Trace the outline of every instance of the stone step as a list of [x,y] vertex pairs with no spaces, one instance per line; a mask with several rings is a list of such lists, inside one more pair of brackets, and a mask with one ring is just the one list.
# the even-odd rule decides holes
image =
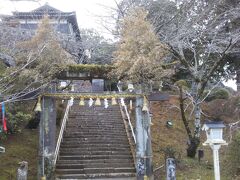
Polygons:
[[108,136],[109,135],[100,136],[100,135],[84,134],[73,134],[67,133],[69,134],[64,134],[63,140],[65,138],[97,138],[95,139],[102,138],[117,138],[115,139],[119,138],[123,139],[127,138],[126,136],[118,134],[116,135],[115,133],[114,135],[112,134]]
[[121,124],[108,123],[104,124],[98,123],[88,123],[84,124],[76,123],[77,124],[71,123],[73,124],[67,124],[66,129],[71,128],[84,128],[82,129],[89,128],[93,129],[95,128],[97,129],[102,128],[106,128],[104,129],[108,128],[109,131],[109,128],[120,129],[126,128],[125,127],[125,126]]
[[120,117],[115,117],[117,116],[111,117],[107,115],[106,116],[100,117],[99,116],[93,117],[80,117],[70,118],[69,117],[68,122],[74,122],[72,123],[79,122],[108,122],[121,123],[120,119],[121,121]]
[[69,114],[69,118],[73,118],[76,119],[74,118],[80,119],[84,119],[88,117],[91,119],[92,118],[99,117],[103,117],[107,115],[107,118],[121,118],[122,116],[123,115],[112,112],[110,113],[111,112],[107,113],[108,112],[99,113],[94,113],[88,112],[90,113],[83,112],[85,113],[77,112],[72,112]]
[[[124,125],[116,124],[110,124],[112,125],[108,124],[88,124],[84,125],[78,124],[67,124],[67,128],[90,128],[92,129],[97,128],[95,129],[101,128],[105,128],[106,130],[106,128],[121,129],[125,128]],[[109,129],[108,130],[109,132]]]
[[67,156],[67,155],[62,156],[60,155],[59,159],[62,160],[82,160],[97,159],[132,159],[132,156],[130,155],[71,155]]
[[88,144],[103,144],[103,145],[107,142],[109,144],[113,144],[111,145],[118,144],[126,144],[130,143],[126,140],[122,140],[118,139],[117,142],[115,139],[107,140],[107,141],[103,139],[88,139],[86,140],[74,138],[68,138],[68,140],[63,141],[63,144],[75,144],[73,143],[85,145]]
[[74,112],[71,111],[69,114],[70,118],[71,116],[79,118],[82,117],[90,117],[103,116],[108,115],[114,117],[121,117],[121,113],[117,111],[113,111],[115,110],[107,112],[105,111],[98,112],[94,112],[80,111],[82,112],[78,111]]
[[[85,134],[87,135],[81,134],[76,134],[72,133],[70,134],[65,134],[62,142],[64,142],[68,140],[69,139],[74,138],[78,138],[80,140],[85,138],[86,140],[86,138],[90,139],[94,139],[94,138],[98,140],[99,139],[104,139],[108,140],[112,139],[116,140],[120,139],[125,140],[123,139],[127,140],[127,137],[110,134],[100,134],[99,136],[99,134],[95,136],[93,136],[90,134]],[[66,140],[64,139],[65,137],[66,139]]]
[[[107,108],[104,108],[104,106],[98,106],[92,105],[94,106],[89,107],[88,102],[87,103],[86,101],[84,106],[79,106],[79,102],[75,104],[73,104],[73,106],[71,108],[72,111],[73,109],[80,110],[84,109],[89,110],[100,110],[105,109],[103,110],[115,109],[119,109],[119,105],[112,105]],[[100,103],[103,104],[103,101]],[[111,102],[109,101],[108,101],[109,103]]]
[[83,131],[79,132],[79,128],[78,130],[74,129],[70,130],[70,129],[66,131],[65,135],[68,136],[76,135],[77,136],[83,136],[85,135],[92,136],[90,135],[95,136],[93,135],[98,136],[103,136],[107,137],[116,136],[120,135],[119,136],[124,133],[126,133],[125,131],[123,132],[118,132],[120,131],[114,132],[110,132],[104,131],[106,132],[102,131],[103,132],[96,131],[96,132],[92,130],[93,131],[88,132],[90,131]]
[[110,119],[106,120],[99,120],[101,119],[95,120],[86,120],[80,119],[82,120],[75,120],[69,121],[68,120],[67,125],[77,125],[75,124],[84,125],[90,125],[88,124],[93,125],[98,124],[103,125],[101,124],[106,125],[123,125],[123,122],[122,121]]
[[62,144],[61,149],[62,150],[67,150],[65,151],[69,150],[84,151],[94,151],[92,152],[97,151],[127,151],[131,150],[129,148],[129,146],[124,146],[126,147],[122,146],[121,147],[119,146],[106,146],[108,147],[102,146],[92,146],[92,147],[90,146],[86,147],[88,146],[83,146],[79,147],[79,146],[72,147],[64,146]]
[[71,145],[85,146],[89,146],[88,147],[93,145],[93,144],[97,147],[101,146],[105,146],[107,142],[107,145],[114,146],[116,147],[121,144],[122,145],[126,145],[130,144],[126,141],[119,142],[113,141],[107,141],[109,142],[103,141],[64,141],[63,140],[62,145],[68,145],[66,146]]
[[[99,149],[97,148],[103,149],[107,149],[105,148],[101,148],[105,146],[101,144],[99,144],[95,145],[97,144],[92,145],[94,144],[86,144],[83,146],[84,145],[74,144],[63,144],[59,147],[61,148],[65,148],[72,149],[76,148],[83,149],[83,150],[86,149],[94,149],[92,148]],[[108,150],[111,151],[117,148],[118,147],[129,149],[129,148],[128,144],[121,144],[121,146],[117,146],[117,144],[111,144],[111,148],[110,146]],[[123,151],[122,149],[121,151]]]
[[66,128],[66,132],[77,132],[86,134],[87,133],[91,134],[92,133],[97,135],[98,134],[119,134],[126,133],[125,129],[114,129],[110,131],[109,128],[101,129],[97,128],[89,129],[83,129],[75,127],[70,127],[72,128]]
[[101,120],[102,119],[87,120],[82,119],[78,120],[68,120],[67,125],[99,125],[97,124],[102,125],[123,125],[123,121],[121,119],[121,121],[113,119]]
[[99,179],[103,180],[108,179],[116,179],[121,180],[134,179],[136,170],[135,170],[133,158],[121,113],[118,105],[107,109],[101,106],[86,107],[88,106],[80,107],[76,102],[71,108],[66,128],[64,133],[63,140],[60,146],[59,159],[57,160],[56,169],[57,179]]
[[67,150],[61,150],[60,152],[60,156],[78,155],[82,156],[83,155],[131,155],[130,151],[79,151],[72,149],[71,151]]
[[[84,132],[86,134],[88,133],[95,132],[95,134],[102,134],[106,133],[104,134],[120,133],[126,133],[126,130],[122,128],[116,127],[117,128],[109,127],[81,127],[83,128],[79,127],[70,127],[66,129],[66,132],[70,132],[68,131],[75,132],[79,132],[77,131]],[[111,129],[111,131],[108,130]]]
[[73,141],[71,140],[82,141],[87,141],[98,140],[96,141],[100,140],[98,141],[104,140],[106,142],[114,140],[117,141],[128,141],[127,137],[122,136],[122,137],[115,136],[115,137],[110,136],[108,137],[101,136],[95,137],[84,137],[68,136],[64,136],[64,141],[69,141],[67,140]]
[[135,172],[135,168],[131,167],[122,167],[118,168],[92,168],[76,169],[56,169],[56,173],[59,174],[83,174],[100,173],[133,173]]
[[66,179],[70,180],[85,179],[89,179],[87,180],[93,179],[104,180],[108,179],[119,180],[132,180],[132,178],[135,179],[136,175],[135,173],[106,173],[108,174],[100,173],[94,173],[90,174],[74,174],[58,175],[56,176],[56,180]]
[[131,162],[133,166],[133,159],[97,159],[81,160],[63,160],[59,159],[57,162],[57,164],[86,164],[84,165],[91,164],[113,164],[111,163],[116,164],[122,164],[126,163],[127,164],[131,164]]
[[94,114],[103,113],[110,113],[115,112],[120,113],[119,110],[120,110],[119,106],[118,108],[114,107],[116,108],[106,108],[108,109],[103,108],[97,109],[99,108],[87,109],[89,108],[83,109],[71,108],[70,113],[90,113]]
[[57,164],[56,168],[59,169],[76,169],[93,168],[101,167],[104,168],[116,168],[127,167],[134,168],[133,163],[102,163],[86,164],[66,164],[60,163],[58,164]]

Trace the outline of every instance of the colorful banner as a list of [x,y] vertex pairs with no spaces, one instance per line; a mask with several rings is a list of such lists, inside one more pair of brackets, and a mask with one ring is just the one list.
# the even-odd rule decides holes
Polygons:
[[2,121],[3,129],[6,133],[7,131],[7,121],[5,115],[5,104],[3,101],[2,106]]

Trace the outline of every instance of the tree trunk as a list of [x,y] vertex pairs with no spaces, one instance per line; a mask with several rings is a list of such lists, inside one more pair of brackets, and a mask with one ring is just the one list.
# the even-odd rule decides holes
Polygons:
[[201,109],[199,101],[199,99],[196,99],[194,104],[195,108],[194,106],[195,110],[194,111],[195,124],[194,137],[200,138],[201,124],[200,120],[201,118]]
[[188,145],[187,152],[188,156],[194,158],[196,154],[198,146],[199,146],[200,142],[201,123],[201,114],[200,97],[203,90],[199,87],[202,87],[202,84],[198,83],[197,82],[196,89],[192,89],[196,91],[192,93],[195,95],[193,96],[194,104],[194,121],[195,125],[194,134],[192,140],[191,138]]
[[[185,115],[184,108],[184,103],[182,87],[179,87],[180,93],[180,97],[179,99],[180,103],[180,107],[182,120],[184,124],[189,140],[188,143],[187,152],[187,156],[193,158],[195,157],[197,150],[198,147],[200,143],[200,132],[201,128],[200,119],[201,111],[199,102],[195,103],[195,127],[194,134],[193,136],[188,122]],[[196,97],[198,96],[193,96]]]
[[193,137],[195,138],[190,139],[188,143],[187,154],[188,157],[194,158],[196,154],[197,150],[198,147],[200,143],[200,139],[197,137]]
[[185,115],[184,108],[184,103],[183,94],[182,87],[179,87],[180,94],[179,99],[180,105],[179,103],[180,107],[180,108],[182,120],[184,124],[185,129],[190,140],[191,138],[192,140],[192,133],[188,122]]

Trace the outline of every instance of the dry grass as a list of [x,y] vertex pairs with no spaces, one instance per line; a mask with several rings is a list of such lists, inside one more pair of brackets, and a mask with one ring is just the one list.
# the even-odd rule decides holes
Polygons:
[[[162,150],[167,147],[171,147],[176,151],[175,156],[177,160],[177,180],[210,180],[214,179],[213,172],[212,152],[210,147],[203,147],[201,142],[199,149],[204,149],[204,157],[199,164],[197,157],[193,159],[186,157],[186,153],[187,141],[188,138],[183,124],[181,118],[179,110],[177,109],[178,105],[178,96],[171,96],[170,101],[166,102],[152,102],[151,107],[153,114],[153,124],[151,127],[152,136],[153,154],[153,160],[155,168],[159,167],[165,164],[165,156]],[[155,174],[156,179],[164,179],[165,175],[165,167],[161,167]],[[231,179],[226,172],[222,172],[221,179],[226,180],[231,180]],[[169,119],[173,122],[173,128],[167,128],[166,124]],[[225,151],[222,150],[220,154],[220,160],[224,159]],[[204,134],[202,134],[202,143],[206,139]],[[193,126],[193,123],[190,124]]]
[[28,175],[28,180],[36,180],[37,178],[37,164],[38,152],[37,154],[38,148],[38,130],[34,130],[24,129],[21,133],[13,135],[9,135],[7,139],[2,142],[0,142],[0,145],[5,147],[6,149],[6,153],[2,154],[0,154],[0,180],[15,180],[16,178],[16,172],[18,167],[19,167],[18,163],[22,161],[27,161],[29,166]]

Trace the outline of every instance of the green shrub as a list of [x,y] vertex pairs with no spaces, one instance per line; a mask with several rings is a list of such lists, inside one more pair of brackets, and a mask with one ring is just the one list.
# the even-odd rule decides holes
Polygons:
[[176,86],[184,88],[190,88],[190,87],[186,80],[181,79],[181,80],[176,81],[175,84]]
[[233,176],[240,175],[240,158],[239,154],[240,146],[240,132],[237,132],[233,138],[232,142],[229,146],[227,156],[227,163],[226,167],[227,167],[226,171],[231,175]]
[[0,137],[0,141],[2,141],[7,139],[7,133],[3,132],[3,130],[1,126]]
[[12,112],[7,112],[7,122],[8,132],[12,134],[14,133],[21,132],[21,129],[26,126],[27,123],[32,119],[32,115],[31,114],[27,114],[20,111],[15,114],[10,113]]
[[[218,88],[214,90],[213,90],[206,99],[206,101],[211,101],[217,99],[228,99],[230,95],[229,94],[228,90],[227,90],[223,88]],[[206,93],[203,94],[207,95],[207,91]]]
[[40,118],[40,112],[36,112],[29,122],[28,123],[26,127],[29,129],[35,129],[39,126]]

